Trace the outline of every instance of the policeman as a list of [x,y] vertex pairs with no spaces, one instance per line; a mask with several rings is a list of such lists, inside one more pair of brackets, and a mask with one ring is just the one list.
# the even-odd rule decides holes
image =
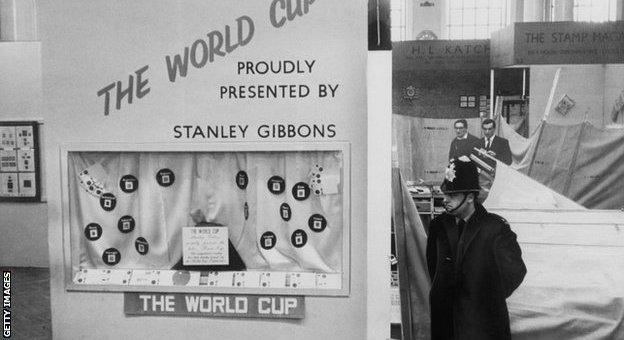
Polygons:
[[521,283],[526,273],[526,269],[516,237],[506,220],[499,216],[488,212],[477,200],[479,192],[479,177],[476,166],[466,156],[451,161],[445,172],[445,178],[441,187],[444,194],[444,213],[432,220],[430,224],[426,251],[428,268],[432,283],[430,294],[431,320],[432,339],[511,339],[506,299]]

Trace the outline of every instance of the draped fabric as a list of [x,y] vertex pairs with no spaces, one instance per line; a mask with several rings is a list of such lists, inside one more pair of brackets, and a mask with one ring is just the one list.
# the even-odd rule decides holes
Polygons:
[[624,225],[624,213],[615,211],[589,210],[528,177],[499,162],[497,166],[495,179],[489,195],[484,204],[488,210],[505,217],[518,237],[527,271],[524,281],[507,301],[508,305],[513,339],[618,339],[624,337],[624,290],[621,283],[624,279],[624,246],[621,229]]
[[402,178],[400,185],[402,192],[402,199],[404,215],[404,231],[396,229],[395,233],[403,232],[405,244],[405,258],[398,259],[401,261],[406,261],[407,275],[409,284],[407,288],[401,286],[401,289],[409,289],[409,304],[412,327],[412,339],[430,339],[430,318],[429,303],[430,279],[428,273],[426,259],[426,250],[427,236],[416,207],[409,191]]
[[602,233],[606,236],[617,237],[618,231],[612,226],[603,226],[592,225],[591,212],[583,217],[587,222],[578,221],[578,223],[561,227],[554,223],[526,225],[527,231],[536,234],[557,233],[557,238],[550,243],[544,241],[530,242],[523,242],[523,233],[518,222],[513,229],[518,233],[524,260],[528,271],[523,283],[507,301],[510,315],[512,338],[517,340],[584,339],[624,339],[624,270],[624,245],[588,244],[571,244],[571,240],[585,232]]
[[526,139],[514,133],[505,123],[501,123],[501,134],[509,140],[514,160],[514,168],[518,169],[532,178],[565,196],[588,208],[601,209],[622,209],[624,205],[624,182],[621,177],[624,172],[624,128],[598,128],[587,122],[574,125],[558,125],[542,122],[530,138]]
[[[342,158],[341,152],[298,152],[71,152],[68,160],[69,180],[69,218],[71,226],[71,252],[74,269],[85,268],[170,269],[182,256],[182,228],[195,226],[194,216],[201,214],[206,221],[227,227],[230,240],[248,269],[327,272],[334,273],[342,271],[343,219]],[[117,264],[105,263],[105,251],[112,248],[119,252],[120,258]],[[268,231],[275,235],[274,247],[266,249],[261,246],[261,239]],[[283,181],[282,192],[269,192],[272,176],[279,176]],[[136,179],[134,191],[125,192],[123,178],[130,175]],[[299,229],[305,234],[303,247],[294,246],[295,233]],[[113,209],[106,210],[103,201],[105,192],[114,196]],[[310,227],[313,214],[325,221],[324,228]],[[305,198],[296,198],[294,192],[307,186],[309,192]],[[281,210],[284,203],[290,207],[289,220],[283,218]],[[122,224],[129,216],[133,219],[134,227],[123,229]],[[239,187],[239,175],[248,183]],[[139,252],[137,243],[144,243],[143,253]],[[101,229],[100,235],[93,230],[96,223]]]
[[488,209],[543,209],[580,210],[585,210],[585,208],[577,203],[561,195],[538,182],[519,172],[497,160],[496,169],[496,176],[493,182],[484,205]]
[[512,154],[512,167],[521,171],[529,168],[531,157],[538,142],[538,137],[541,132],[542,125],[539,125],[537,129],[527,138],[524,137],[517,133],[512,126],[499,119],[498,127],[499,126],[498,135],[509,140],[510,149]]
[[[453,126],[456,119],[444,119],[422,118],[393,114],[393,136],[392,149],[393,165],[399,167],[403,176],[409,181],[441,182],[444,176],[444,170],[448,164],[449,147],[455,135]],[[469,132],[477,137],[481,136],[480,118],[475,118],[467,119]]]
[[[624,182],[622,178],[624,171],[624,129],[600,129],[586,122],[578,125],[561,127],[548,124],[543,128],[542,139],[539,143],[530,168],[528,174],[532,177],[581,204],[589,208],[606,209],[622,209],[624,205]],[[564,142],[558,145],[549,141],[554,140],[562,140],[556,135],[563,136]]]

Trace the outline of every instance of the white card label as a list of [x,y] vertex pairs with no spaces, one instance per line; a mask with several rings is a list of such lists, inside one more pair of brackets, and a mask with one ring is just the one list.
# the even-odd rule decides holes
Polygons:
[[228,249],[228,231],[227,227],[185,227],[183,230],[183,265],[225,265],[229,264]]

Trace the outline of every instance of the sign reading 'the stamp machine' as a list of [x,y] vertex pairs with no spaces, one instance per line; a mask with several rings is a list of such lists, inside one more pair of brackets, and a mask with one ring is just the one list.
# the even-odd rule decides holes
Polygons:
[[516,23],[492,34],[491,53],[491,62],[493,67],[504,67],[516,65],[563,64],[608,64],[624,62],[624,22],[616,22],[595,23],[577,22],[540,22]]
[[303,296],[251,295],[238,295],[196,294],[173,293],[169,294],[155,293],[124,293],[124,312],[128,315],[175,315],[209,317],[229,317],[264,318],[303,319],[305,315],[305,300]]

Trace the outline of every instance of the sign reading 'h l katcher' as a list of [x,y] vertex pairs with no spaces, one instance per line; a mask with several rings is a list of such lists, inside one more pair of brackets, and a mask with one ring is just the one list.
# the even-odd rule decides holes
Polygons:
[[296,319],[303,319],[305,315],[305,300],[303,296],[249,295],[205,294],[173,293],[169,294],[159,293],[143,293],[125,292],[124,297],[124,312],[128,315],[167,315],[213,317],[277,318]]

